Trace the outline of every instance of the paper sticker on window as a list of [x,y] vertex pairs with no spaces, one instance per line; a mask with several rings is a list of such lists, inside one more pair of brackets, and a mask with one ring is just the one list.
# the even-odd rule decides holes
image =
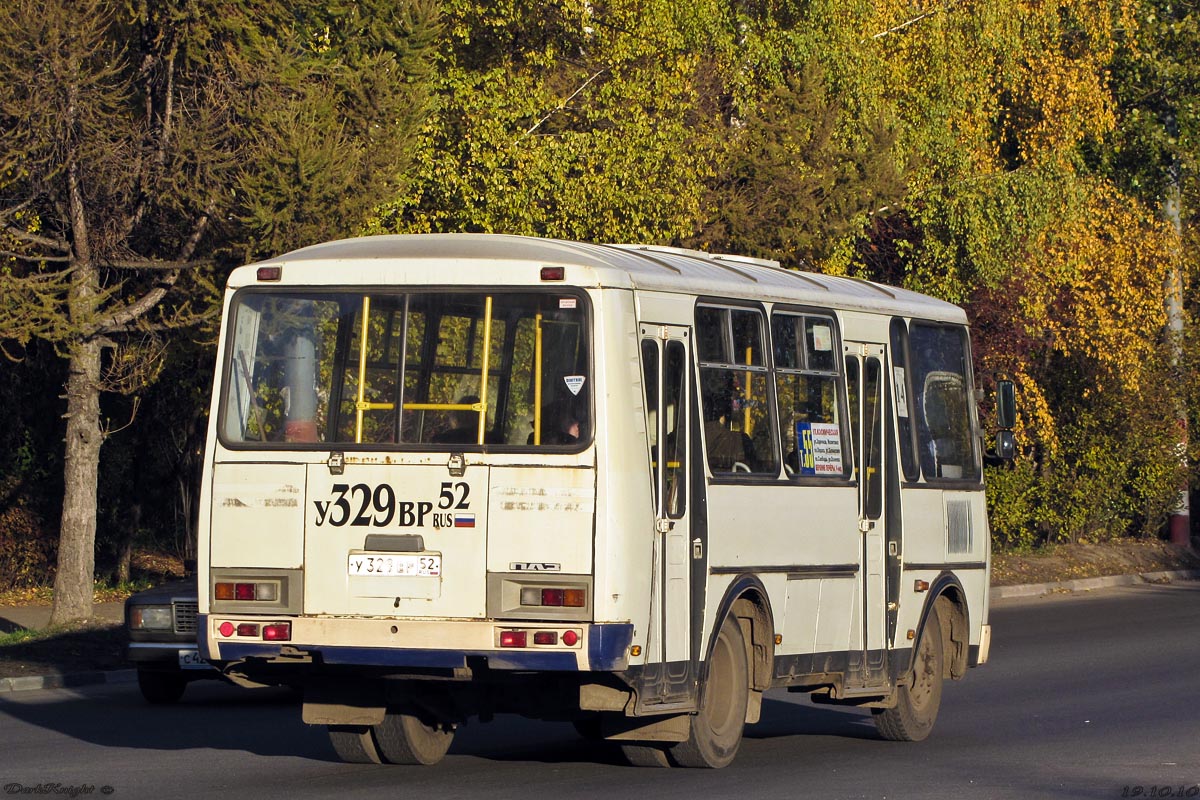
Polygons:
[[567,387],[572,394],[577,396],[581,390],[585,382],[585,376],[579,375],[572,375],[568,376],[564,376],[564,381]]
[[827,352],[832,350],[832,330],[829,326],[813,325],[811,329],[814,351],[819,352]]
[[905,370],[903,367],[893,367],[894,383],[897,409],[897,413],[899,417],[905,418],[909,417],[908,404],[907,405]]
[[843,470],[840,430],[839,425],[826,423],[796,422],[796,445],[798,460],[797,474],[808,476],[842,476]]
[[577,309],[577,298],[559,298],[559,309]]

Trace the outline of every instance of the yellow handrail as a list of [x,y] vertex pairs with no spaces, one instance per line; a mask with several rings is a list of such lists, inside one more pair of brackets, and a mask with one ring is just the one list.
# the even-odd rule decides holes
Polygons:
[[361,329],[359,347],[360,345],[358,380],[356,406],[356,425],[355,442],[360,444],[362,440],[363,412],[373,405],[365,402],[365,377],[367,362],[367,350],[369,327],[370,295],[364,295],[363,300]]
[[[746,371],[745,376],[744,411],[743,432],[748,436],[753,436],[751,411],[752,387],[752,372]],[[751,363],[752,355],[752,348],[747,346],[745,360],[748,365]]]
[[534,377],[534,420],[533,443],[536,447],[541,444],[542,366],[542,314],[538,313],[535,317],[535,354]]
[[490,356],[490,347],[492,320],[493,297],[489,295],[485,299],[484,340],[484,347],[482,359],[478,430],[477,443],[481,446],[484,442],[486,422],[486,412],[488,397],[488,379]]

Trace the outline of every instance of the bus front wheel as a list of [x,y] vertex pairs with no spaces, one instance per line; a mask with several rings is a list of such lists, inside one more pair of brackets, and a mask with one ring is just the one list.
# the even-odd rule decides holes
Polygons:
[[426,721],[411,710],[395,711],[389,709],[382,723],[375,725],[373,729],[376,744],[384,760],[393,764],[416,765],[434,765],[443,759],[455,736],[454,729],[435,720]]
[[894,741],[922,741],[931,732],[938,713],[943,686],[944,652],[939,608],[936,602],[928,615],[913,661],[912,669],[897,688],[897,703],[893,708],[875,710],[874,718],[878,732],[886,739]]
[[744,637],[737,619],[731,616],[725,619],[713,648],[708,667],[708,675],[699,710],[693,718],[688,740],[672,747],[670,754],[671,760],[680,767],[721,768],[732,762],[738,750],[743,734],[749,695],[749,665]]

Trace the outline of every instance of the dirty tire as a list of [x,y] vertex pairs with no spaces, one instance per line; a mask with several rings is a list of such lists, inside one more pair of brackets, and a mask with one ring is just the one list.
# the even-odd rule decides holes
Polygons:
[[632,766],[639,767],[662,768],[671,766],[666,750],[662,747],[652,745],[620,743],[620,747],[623,755]]
[[138,669],[137,674],[137,682],[142,695],[148,703],[156,705],[167,705],[176,703],[182,696],[186,688],[187,682],[186,678],[177,673]]
[[367,726],[326,726],[330,741],[337,755],[342,761],[350,763],[383,763],[372,736],[371,728]]
[[722,768],[732,762],[738,750],[744,729],[749,693],[749,666],[744,638],[738,621],[732,617],[726,617],[712,650],[708,666],[708,676],[699,710],[692,718],[689,739],[671,748],[670,755],[672,762],[679,766],[701,768]]
[[402,711],[389,710],[383,722],[373,726],[375,742],[383,759],[388,763],[403,765],[432,765],[438,763],[445,755],[453,740],[455,733],[453,729],[432,720],[427,722],[410,709]]
[[929,614],[913,659],[913,668],[897,688],[898,702],[893,708],[876,710],[874,718],[878,732],[883,738],[894,741],[922,741],[931,732],[939,710],[943,684],[944,652],[939,608],[936,602]]

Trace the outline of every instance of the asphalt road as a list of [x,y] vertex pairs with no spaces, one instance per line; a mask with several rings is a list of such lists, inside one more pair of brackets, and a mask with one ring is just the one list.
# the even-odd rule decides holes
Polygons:
[[193,685],[177,708],[147,707],[133,684],[9,694],[0,699],[0,796],[182,797],[395,798],[525,798],[628,797],[679,798],[1075,798],[1200,797],[1200,583],[1122,588],[1090,595],[1004,602],[993,609],[994,642],[991,663],[946,688],[938,724],[929,740],[915,744],[882,742],[865,712],[808,705],[807,700],[776,691],[767,696],[762,722],[749,728],[736,763],[722,771],[636,769],[622,765],[617,755],[581,742],[570,726],[506,717],[462,729],[447,759],[434,768],[349,765],[336,761],[322,729],[305,727],[294,699],[278,691],[245,691],[214,683]]

